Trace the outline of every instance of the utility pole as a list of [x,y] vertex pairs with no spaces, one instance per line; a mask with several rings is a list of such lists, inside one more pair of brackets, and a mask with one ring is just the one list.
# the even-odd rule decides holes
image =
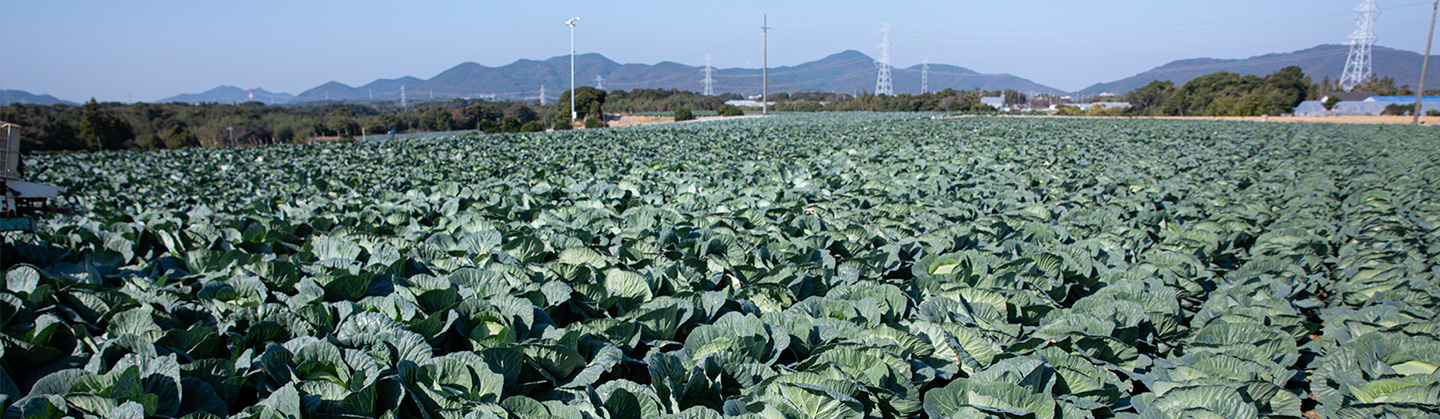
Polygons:
[[761,99],[762,107],[762,114],[768,115],[768,28],[768,14],[762,15],[762,31],[764,32],[763,41],[764,45],[763,54],[762,85],[762,95]]
[[574,28],[580,17],[573,17],[565,23],[570,27],[571,55],[571,102],[570,106],[571,114],[571,120],[572,124],[578,117],[575,107],[575,66],[574,62],[575,58],[574,37]]
[[1422,64],[1422,70],[1417,95],[1412,124],[1418,126],[1420,116],[1423,111],[1423,99],[1425,92],[1425,81],[1428,70],[1428,63],[1430,56],[1434,33],[1437,12],[1440,12],[1440,0],[1435,0],[1432,4],[1432,21],[1427,39],[1427,45],[1424,58]]

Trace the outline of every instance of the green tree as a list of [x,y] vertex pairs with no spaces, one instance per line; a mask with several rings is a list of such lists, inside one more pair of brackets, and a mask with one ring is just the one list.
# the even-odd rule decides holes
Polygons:
[[1170,81],[1157,81],[1152,82],[1125,95],[1125,100],[1132,105],[1129,112],[1134,115],[1146,115],[1155,116],[1161,113],[1166,103],[1175,95],[1176,89],[1174,83]]
[[1261,115],[1279,115],[1289,113],[1309,96],[1312,84],[1301,68],[1297,66],[1288,66],[1274,73],[1265,76],[1262,81],[1262,87],[1256,93],[1259,97],[1258,109],[1253,109],[1248,116]]
[[332,114],[328,119],[326,123],[327,132],[333,133],[338,136],[346,137],[350,137],[360,133],[361,127],[353,117]]
[[183,125],[178,124],[171,127],[164,139],[165,147],[169,149],[176,149],[192,147],[196,147],[200,145],[198,137],[192,132],[186,129]]
[[292,143],[295,138],[295,129],[289,125],[283,125],[275,129],[274,136],[275,140],[280,143]]
[[738,107],[731,105],[723,105],[718,109],[717,114],[723,117],[740,116],[744,115],[744,111]]
[[1415,104],[1390,104],[1382,111],[1382,115],[1388,115],[1403,116],[1410,115],[1415,109]]
[[[583,86],[575,89],[575,108],[577,112],[577,119],[583,120],[593,117],[598,118],[603,117],[603,108],[607,98],[607,92],[590,86]],[[560,114],[567,118],[570,116],[570,91],[565,91],[558,102],[560,109]]]
[[1322,104],[1327,111],[1332,111],[1343,99],[1338,96],[1329,96]]
[[519,132],[522,125],[519,120],[515,117],[511,116],[507,116],[502,119],[501,124],[501,131],[503,132],[512,133]]
[[117,150],[125,147],[125,143],[134,139],[134,135],[131,126],[127,123],[119,119],[103,108],[92,98],[89,102],[82,106],[82,112],[80,136],[92,150]]
[[1372,92],[1384,96],[1409,95],[1413,94],[1408,85],[1402,86],[1397,88],[1393,77],[1385,76],[1387,77],[1373,77],[1352,89],[1352,91],[1365,92]]
[[1018,91],[1006,89],[1002,91],[1003,100],[1005,105],[1017,105],[1026,103],[1027,99],[1027,95]]
[[441,108],[430,108],[423,112],[420,118],[419,125],[421,130],[430,132],[449,131],[455,128],[453,125],[454,121],[449,112]]
[[674,121],[687,121],[696,119],[695,115],[687,108],[681,108],[674,111]]
[[603,128],[609,127],[606,123],[598,118],[592,116],[592,117],[585,119],[584,124],[586,129]]
[[534,132],[542,132],[545,130],[545,126],[543,122],[536,120],[524,124],[519,131],[527,133]]
[[504,113],[504,116],[509,117],[513,117],[522,124],[537,120],[538,116],[532,108],[522,103],[515,103],[507,107]]
[[[42,120],[33,136],[22,136],[22,146],[26,150],[51,150],[55,151],[66,150],[83,150],[88,148],[85,141],[81,140],[77,131],[71,123],[63,119],[51,117],[47,115]],[[25,144],[33,138],[35,145]]]

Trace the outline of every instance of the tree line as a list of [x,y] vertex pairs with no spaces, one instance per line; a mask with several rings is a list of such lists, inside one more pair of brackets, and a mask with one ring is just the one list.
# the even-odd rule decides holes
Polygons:
[[[570,91],[564,92],[557,103],[546,105],[522,102],[496,102],[459,99],[401,108],[392,103],[270,106],[257,102],[234,104],[136,103],[132,104],[89,102],[82,105],[36,105],[16,103],[0,108],[0,119],[24,126],[22,149],[34,151],[86,151],[136,148],[163,149],[285,143],[352,138],[368,134],[477,130],[489,133],[542,131],[548,129],[569,129],[582,120],[585,128],[606,127],[605,113],[720,111],[727,101],[743,98],[733,93],[710,96],[674,89],[601,90],[586,85],[575,90],[576,121],[571,122]],[[1132,106],[1127,109],[1094,109],[1089,114],[1141,116],[1253,116],[1290,114],[1299,103],[1338,89],[1329,79],[1315,84],[1300,68],[1292,66],[1264,76],[1219,72],[1196,78],[1180,86],[1168,81],[1156,81],[1122,96]],[[774,111],[805,112],[837,111],[985,113],[997,110],[981,101],[983,97],[1002,97],[1006,105],[1026,104],[1028,95],[1014,90],[993,91],[948,89],[922,94],[883,95],[806,92],[772,94],[768,98]],[[1355,90],[1401,95],[1412,94],[1408,86],[1395,87],[1392,78],[1375,78]],[[1062,107],[1062,113],[1085,113]]]
[[[1131,108],[1095,110],[1091,113],[1136,116],[1242,116],[1281,115],[1293,113],[1295,108],[1304,100],[1318,100],[1328,93],[1342,91],[1337,81],[1331,81],[1328,76],[1316,84],[1297,66],[1291,66],[1263,76],[1218,72],[1196,78],[1180,86],[1168,81],[1154,81],[1125,95],[1123,99],[1131,104]],[[1385,96],[1406,96],[1415,94],[1408,85],[1396,86],[1392,77],[1374,77],[1350,90],[1360,92],[1370,92]],[[1435,90],[1427,90],[1427,94],[1440,93]],[[1334,106],[1337,99],[1326,107]]]
[[233,104],[137,103],[133,104],[103,103],[92,100],[82,105],[37,105],[16,103],[0,108],[0,119],[23,126],[22,149],[30,151],[89,151],[139,148],[155,149],[284,143],[355,138],[362,135],[478,129],[488,133],[503,132],[540,131],[551,127],[551,116],[557,113],[557,105],[539,106],[518,102],[493,102],[470,100],[431,103],[405,108],[388,105],[333,104],[302,106],[268,106],[259,102]]

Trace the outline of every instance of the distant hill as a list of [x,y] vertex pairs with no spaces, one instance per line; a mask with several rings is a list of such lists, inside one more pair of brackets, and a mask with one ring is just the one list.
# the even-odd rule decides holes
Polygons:
[[[159,100],[157,103],[170,103],[174,102],[189,103],[235,103],[248,101],[249,90],[231,86],[221,86],[202,93],[188,94],[182,94]],[[286,93],[276,93],[267,91],[261,88],[254,88],[254,100],[268,104],[283,104],[292,100],[296,96]]]
[[17,90],[10,90],[0,90],[0,107],[14,103],[45,105],[63,104],[70,105],[79,105],[76,103],[59,99],[47,94],[36,95],[25,91]]
[[305,91],[293,98],[293,103],[299,103],[335,101],[398,100],[401,96],[402,85],[407,91],[409,98],[415,98],[416,92],[413,88],[424,80],[409,76],[399,78],[393,79],[380,79],[359,87],[352,87],[342,83],[332,81]]
[[[1098,95],[1104,93],[1123,94],[1157,80],[1169,80],[1179,85],[1198,77],[1220,71],[1251,75],[1265,75],[1291,65],[1298,66],[1317,83],[1327,76],[1337,81],[1343,73],[1349,47],[1342,45],[1322,45],[1309,49],[1286,53],[1276,53],[1241,59],[1219,59],[1207,58],[1178,60],[1128,78],[1106,83],[1098,83],[1076,93],[1081,96]],[[1423,55],[1418,53],[1377,46],[1372,51],[1374,75],[1394,77],[1396,85],[1410,85],[1416,88],[1422,63]],[[1440,71],[1432,71],[1427,77],[1426,85],[1440,87]]]
[[[558,56],[543,61],[521,60],[500,67],[489,67],[471,62],[460,64],[424,81],[411,77],[378,81],[356,88],[333,81],[301,93],[292,103],[331,101],[360,101],[373,99],[397,99],[399,85],[405,85],[408,99],[413,102],[431,99],[474,98],[533,100],[539,96],[541,87],[545,88],[547,101],[554,102],[569,86],[570,56]],[[771,93],[809,91],[849,93],[874,91],[876,79],[875,59],[856,51],[845,51],[818,60],[794,66],[776,67],[769,70]],[[619,64],[595,52],[576,56],[576,84],[583,86],[595,86],[600,75],[607,90],[660,89],[702,90],[703,68],[670,62],[654,64]],[[978,88],[988,90],[1014,89],[1032,94],[1041,93],[1059,94],[1063,91],[1008,74],[983,74],[955,66],[931,64],[928,85],[934,91],[952,88],[959,90]],[[760,93],[762,73],[761,69],[714,69],[714,92],[756,95]],[[894,69],[892,76],[895,93],[920,93],[921,66]]]

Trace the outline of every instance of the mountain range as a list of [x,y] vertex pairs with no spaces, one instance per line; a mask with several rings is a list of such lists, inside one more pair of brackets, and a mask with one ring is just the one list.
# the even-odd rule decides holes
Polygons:
[[[459,64],[425,81],[412,77],[376,81],[358,88],[333,81],[298,94],[293,103],[347,100],[395,100],[400,98],[402,85],[408,100],[460,98],[534,99],[539,97],[543,85],[547,100],[556,100],[569,84],[569,56],[559,56],[544,61],[520,60],[504,66],[490,67],[471,62]],[[591,53],[575,56],[576,84],[626,90],[641,88],[702,91],[703,68],[668,62],[651,65],[617,63],[599,54]],[[769,69],[770,92],[822,91],[851,93],[875,90],[875,60],[857,51],[850,50],[799,65]],[[983,74],[957,66],[935,64],[929,66],[929,85],[936,90],[947,88],[965,89],[978,88],[989,90],[1013,89],[1031,93],[1062,94],[1060,90],[1009,74]],[[712,69],[713,91],[718,93],[760,94],[761,69]],[[896,93],[919,93],[922,68],[914,67],[893,69],[893,85]]]
[[[180,102],[185,103],[238,103],[250,100],[251,91],[228,85],[217,87],[203,93],[191,94],[182,94],[163,99],[157,102],[162,103]],[[253,93],[253,100],[273,105],[289,103],[295,96],[291,94],[270,92],[262,88],[254,88]]]
[[47,94],[38,95],[19,90],[0,90],[0,106],[5,106],[14,103],[45,105],[63,104],[72,105],[76,105],[76,103],[62,100]]
[[[1123,94],[1157,80],[1167,80],[1179,85],[1198,77],[1220,71],[1225,71],[1246,75],[1263,75],[1272,73],[1288,66],[1298,66],[1316,83],[1327,77],[1337,82],[1343,74],[1350,46],[1342,45],[1322,45],[1294,52],[1269,54],[1242,59],[1220,59],[1206,58],[1178,60],[1130,77],[1112,82],[1096,84],[1076,92],[1079,97],[1106,94]],[[1393,77],[1396,85],[1410,85],[1414,87],[1420,77],[1423,54],[1383,47],[1375,46],[1372,51],[1373,75]],[[1426,86],[1440,87],[1440,71],[1430,71],[1426,78]],[[1432,62],[1440,57],[1432,56]]]
[[[255,88],[255,100],[271,104],[296,104],[335,101],[399,101],[403,92],[408,101],[459,98],[535,100],[544,88],[546,102],[554,102],[569,85],[570,56],[558,56],[543,61],[524,59],[502,66],[490,67],[471,62],[459,64],[426,80],[410,76],[377,80],[355,88],[335,80],[294,95]],[[1342,45],[1322,45],[1309,49],[1237,59],[1202,58],[1178,60],[1121,80],[1092,85],[1077,92],[1066,92],[1010,74],[985,74],[954,65],[929,64],[928,85],[931,91],[946,89],[1018,90],[1025,93],[1088,96],[1125,93],[1156,80],[1168,80],[1178,85],[1197,77],[1220,71],[1259,75],[1268,74],[1290,65],[1300,66],[1315,82],[1327,77],[1337,81],[1343,71],[1349,47]],[[853,93],[874,91],[876,80],[875,60],[859,51],[847,50],[815,61],[769,69],[769,89],[772,93],[810,91]],[[624,90],[650,88],[703,91],[704,68],[669,62],[654,64],[619,64],[595,52],[575,56],[576,84]],[[1397,85],[1413,84],[1418,79],[1422,54],[1378,46],[1373,49],[1374,75],[1394,77]],[[759,95],[761,69],[730,68],[712,70],[713,92]],[[203,93],[177,95],[157,102],[200,102],[231,103],[247,101],[249,92],[238,87],[222,86]],[[894,93],[920,93],[922,65],[892,69]],[[0,91],[0,106],[13,102],[42,104],[69,103],[47,95],[37,95],[15,90]],[[1434,71],[1427,77],[1427,86],[1440,86],[1440,71]]]

